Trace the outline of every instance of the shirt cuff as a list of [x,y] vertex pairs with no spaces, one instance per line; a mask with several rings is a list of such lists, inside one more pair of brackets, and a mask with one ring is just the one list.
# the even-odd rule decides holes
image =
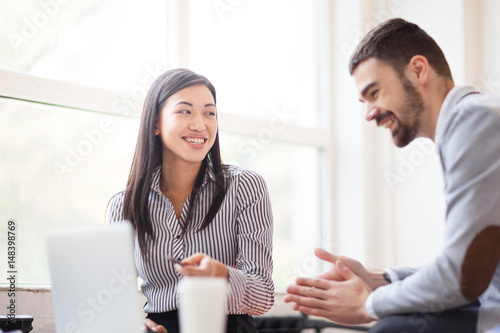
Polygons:
[[400,280],[398,276],[394,270],[390,268],[384,268],[383,270],[388,274],[390,278],[392,283],[393,283]]
[[247,283],[247,279],[246,275],[242,272],[232,267],[227,267],[228,269],[228,312],[233,313],[239,311],[242,305],[245,291]]
[[373,307],[373,299],[374,293],[371,293],[367,299],[365,303],[365,308],[367,313],[372,319],[377,320],[380,318],[375,314]]

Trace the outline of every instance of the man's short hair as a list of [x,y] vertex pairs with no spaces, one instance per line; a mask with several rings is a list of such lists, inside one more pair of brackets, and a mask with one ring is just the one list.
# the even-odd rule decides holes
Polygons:
[[349,69],[351,75],[360,63],[372,57],[378,60],[383,61],[392,67],[402,76],[406,67],[413,56],[418,55],[426,57],[430,65],[436,72],[439,75],[446,78],[452,79],[451,71],[444,55],[441,49],[434,40],[423,30],[417,25],[406,21],[400,18],[395,18],[383,22],[374,28],[364,37],[355,50],[350,60]]

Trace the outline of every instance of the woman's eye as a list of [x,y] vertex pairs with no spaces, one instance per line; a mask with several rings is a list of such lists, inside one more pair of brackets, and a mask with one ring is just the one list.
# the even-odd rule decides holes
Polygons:
[[210,116],[214,116],[217,114],[214,112],[207,112],[206,115]]
[[181,110],[179,111],[178,112],[178,113],[183,114],[190,114],[190,111],[186,110]]

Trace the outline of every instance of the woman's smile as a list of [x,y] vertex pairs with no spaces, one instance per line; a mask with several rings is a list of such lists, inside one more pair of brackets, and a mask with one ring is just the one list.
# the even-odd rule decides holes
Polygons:
[[182,139],[195,148],[203,148],[208,139],[206,136],[202,136],[191,135],[187,136],[183,136]]

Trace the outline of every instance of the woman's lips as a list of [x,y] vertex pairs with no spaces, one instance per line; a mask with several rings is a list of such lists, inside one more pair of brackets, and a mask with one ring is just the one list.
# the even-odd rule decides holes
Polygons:
[[205,138],[199,138],[187,137],[183,137],[183,139],[189,143],[198,145],[201,144],[205,143],[208,140]]

